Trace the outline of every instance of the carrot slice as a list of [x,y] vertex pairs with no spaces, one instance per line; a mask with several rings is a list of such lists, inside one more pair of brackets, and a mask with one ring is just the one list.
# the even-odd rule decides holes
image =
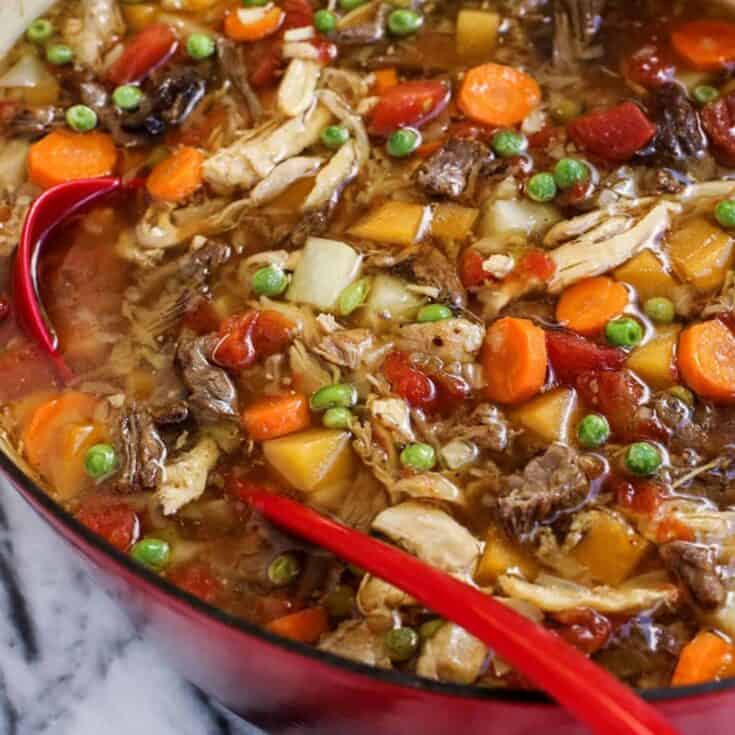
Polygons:
[[548,363],[545,335],[544,331],[528,319],[508,317],[495,321],[487,331],[482,358],[487,385],[486,389],[488,397],[495,402],[513,404],[522,402],[529,399],[539,392],[545,383]]
[[189,147],[182,147],[155,166],[147,181],[147,190],[154,198],[170,202],[177,202],[185,199],[192,195],[203,183],[202,168],[205,155],[195,148]]
[[735,60],[735,24],[717,20],[697,20],[685,24],[673,31],[671,36],[672,44],[677,53],[693,68],[699,70],[716,70]]
[[618,316],[623,312],[629,301],[628,291],[624,285],[607,277],[601,276],[583,280],[565,290],[557,304],[556,317],[559,323],[584,336],[594,336],[603,330],[608,321]]
[[692,326],[683,331],[679,339],[678,352],[678,366],[685,383],[700,396],[716,401],[728,401],[735,400],[735,337],[725,324],[718,320],[710,320]]
[[384,69],[379,69],[374,72],[374,80],[372,92],[377,96],[380,96],[392,87],[396,86],[398,83],[398,78],[396,68],[386,68]]
[[276,6],[265,7],[241,8],[234,9],[226,15],[224,28],[226,36],[236,41],[256,41],[267,37],[278,31],[285,19],[286,15],[282,9]]
[[300,392],[263,398],[244,410],[242,416],[242,423],[250,438],[259,441],[271,439],[287,435],[309,427],[310,423],[310,415],[307,397]]
[[274,620],[266,626],[269,631],[287,638],[305,643],[315,643],[328,629],[328,615],[323,607],[312,607]]
[[459,93],[458,104],[462,112],[474,121],[493,126],[511,126],[519,123],[541,102],[541,91],[537,82],[531,77],[523,72],[512,67],[491,63],[471,68],[466,74]]
[[732,660],[733,656],[733,646],[716,634],[704,631],[699,633],[682,651],[672,679],[672,686],[682,686],[698,684],[712,681],[722,674]]
[[31,181],[42,188],[46,189],[68,181],[87,178],[94,178],[111,174],[116,166],[118,153],[113,140],[109,135],[98,132],[91,132],[82,134],[64,130],[59,130],[49,134],[38,142],[31,146],[28,157],[28,168]]

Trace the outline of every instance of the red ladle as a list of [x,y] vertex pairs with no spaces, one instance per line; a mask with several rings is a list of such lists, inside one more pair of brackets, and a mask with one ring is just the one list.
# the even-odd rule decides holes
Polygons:
[[[52,234],[67,220],[101,198],[123,188],[123,180],[113,176],[93,179],[77,180],[58,185],[47,190],[36,199],[29,209],[23,227],[13,266],[13,303],[20,322],[28,334],[53,361],[62,380],[67,383],[73,374],[59,353],[59,342],[55,331],[48,319],[40,297],[38,282],[38,269],[41,250]],[[133,182],[124,186],[136,186]]]
[[439,615],[454,622],[485,643],[538,687],[548,693],[597,735],[678,735],[654,708],[645,702],[633,691],[557,636],[486,594],[430,566],[393,546],[381,542],[367,535],[329,520],[299,503],[282,496],[255,490],[247,496],[252,507],[276,524],[324,548],[399,588]]

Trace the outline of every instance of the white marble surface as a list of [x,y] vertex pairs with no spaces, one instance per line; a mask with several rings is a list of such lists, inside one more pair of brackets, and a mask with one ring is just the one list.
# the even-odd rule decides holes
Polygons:
[[224,711],[174,673],[142,639],[117,605],[90,579],[72,553],[0,477],[0,735],[265,735],[255,728]]

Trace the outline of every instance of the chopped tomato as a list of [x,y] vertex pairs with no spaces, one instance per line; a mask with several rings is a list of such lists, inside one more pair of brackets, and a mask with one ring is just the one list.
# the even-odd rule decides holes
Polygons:
[[657,128],[645,115],[639,106],[631,102],[625,102],[612,108],[599,112],[594,112],[576,119],[569,124],[568,131],[573,141],[579,146],[607,161],[618,162],[626,161],[643,148],[654,138]]
[[250,366],[258,359],[275,354],[283,350],[290,341],[294,325],[278,312],[271,310],[264,311],[252,311],[245,314],[234,315],[223,322],[219,330],[222,340],[216,348],[213,356],[216,362],[224,367],[235,370],[243,369]]
[[529,275],[543,282],[547,281],[554,275],[556,268],[554,262],[549,255],[542,251],[537,249],[532,249],[523,255],[518,264],[518,271]]
[[209,300],[203,298],[195,304],[193,308],[186,312],[183,321],[183,325],[188,329],[200,335],[206,334],[218,330],[221,321],[219,316]]
[[121,552],[127,552],[137,540],[140,530],[138,517],[132,509],[123,504],[104,505],[98,500],[82,508],[76,515],[77,520]]
[[618,476],[611,483],[611,488],[615,496],[617,504],[627,511],[651,517],[658,508],[666,495],[666,489],[658,483],[651,481],[632,481]]
[[291,340],[294,328],[294,324],[279,312],[274,310],[260,311],[253,330],[253,341],[258,358],[267,357],[280,352],[286,348]]
[[175,52],[178,46],[178,39],[174,30],[171,26],[164,24],[156,24],[148,27],[136,35],[127,45],[121,56],[110,68],[107,73],[107,79],[118,86],[139,81],[156,68],[167,61]]
[[666,516],[658,525],[656,532],[656,540],[661,544],[679,540],[691,542],[695,541],[695,535],[692,529],[674,516]]
[[398,84],[388,89],[379,99],[371,114],[370,131],[377,135],[387,135],[399,128],[407,126],[418,127],[437,116],[448,104],[451,90],[441,81],[413,81]]
[[337,58],[338,50],[337,46],[326,39],[318,36],[310,41],[311,45],[314,46],[317,51],[317,60],[323,64],[327,64]]
[[282,41],[278,39],[266,39],[255,43],[248,49],[248,67],[250,71],[249,80],[253,87],[260,89],[272,85],[276,80],[285,63],[282,54]]
[[436,411],[448,411],[455,407],[460,403],[468,398],[471,392],[470,388],[465,380],[455,375],[450,374],[440,369],[428,365],[421,368],[423,371],[435,385],[436,391],[436,398],[427,408]]
[[563,331],[547,331],[546,338],[549,360],[557,380],[564,384],[573,385],[578,377],[586,371],[596,371],[619,370],[624,364],[626,357],[626,353],[619,349],[601,346],[579,335]]
[[313,26],[314,14],[314,10],[311,4],[308,0],[282,0],[280,5],[285,14],[285,19],[281,30],[287,30],[309,26]]
[[636,51],[624,62],[623,69],[624,76],[634,83],[649,89],[657,88],[670,81],[675,77],[676,67],[671,52],[664,47],[656,43],[649,43]]
[[412,366],[407,354],[399,351],[389,353],[383,364],[382,370],[391,385],[392,390],[398,395],[403,398],[412,406],[419,408],[430,408],[436,400],[437,394],[436,385],[427,375]]
[[201,563],[191,563],[173,570],[168,576],[169,581],[189,594],[210,604],[215,602],[222,590],[219,582],[209,568]]
[[490,279],[490,274],[483,269],[484,258],[480,252],[473,248],[468,248],[462,255],[460,266],[460,278],[463,285],[467,288],[476,287]]
[[607,617],[590,608],[579,608],[555,613],[554,618],[562,625],[556,632],[565,640],[587,655],[591,655],[600,650],[608,642],[613,630],[613,625]]

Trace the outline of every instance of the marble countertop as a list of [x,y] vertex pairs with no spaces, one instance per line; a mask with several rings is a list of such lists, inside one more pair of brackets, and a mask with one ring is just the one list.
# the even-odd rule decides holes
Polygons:
[[121,609],[91,580],[73,554],[0,477],[0,732],[4,735],[124,735],[261,735],[265,734],[227,712],[179,677],[140,637]]

